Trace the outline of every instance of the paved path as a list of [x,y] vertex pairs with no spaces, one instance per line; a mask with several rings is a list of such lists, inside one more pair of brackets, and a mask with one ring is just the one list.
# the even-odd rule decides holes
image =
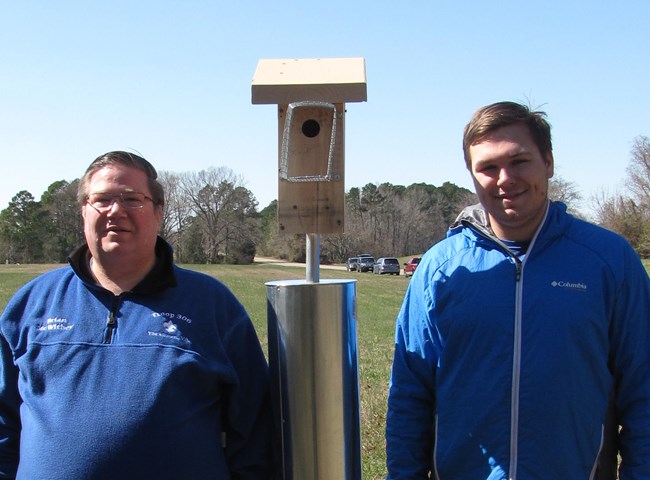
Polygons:
[[[266,257],[258,257],[257,255],[254,259],[254,263],[267,264],[285,266],[291,266],[307,268],[305,263],[291,262],[282,259],[278,259]],[[346,267],[342,265],[320,265],[320,269],[324,269],[339,270],[346,271]]]

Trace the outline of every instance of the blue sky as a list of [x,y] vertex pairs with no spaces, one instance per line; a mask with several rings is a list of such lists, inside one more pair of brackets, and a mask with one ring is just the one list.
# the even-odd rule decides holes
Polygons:
[[124,149],[140,152],[160,170],[185,172],[226,165],[242,177],[263,208],[277,196],[277,133],[276,106],[251,104],[251,81],[259,58],[364,57],[366,61],[368,102],[346,104],[346,188],[384,182],[402,185],[424,182],[439,186],[446,180],[471,189],[471,181],[462,161],[461,131],[476,108],[498,100],[522,101],[545,110],[553,127],[556,174],[576,184],[587,200],[592,193],[622,189],[633,140],[637,135],[650,135],[650,65],[649,2],[645,0],[600,1],[444,1],[398,2],[338,0],[322,2],[188,0],[184,1],[0,1],[0,159],[2,163],[1,210],[19,190],[28,190],[38,199],[53,181],[78,179],[92,159],[109,150]]

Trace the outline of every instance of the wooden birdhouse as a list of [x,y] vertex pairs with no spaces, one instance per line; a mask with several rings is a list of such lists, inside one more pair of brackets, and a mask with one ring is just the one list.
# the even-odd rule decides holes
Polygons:
[[252,104],[278,104],[278,221],[281,230],[288,233],[340,233],[344,232],[345,174],[344,168],[345,136],[345,102],[367,101],[365,62],[364,58],[322,58],[318,59],[275,59],[259,61],[252,82]]

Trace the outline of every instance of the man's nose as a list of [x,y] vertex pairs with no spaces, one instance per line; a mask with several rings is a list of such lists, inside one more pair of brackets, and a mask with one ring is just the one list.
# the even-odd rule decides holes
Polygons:
[[109,215],[113,214],[118,213],[122,210],[126,209],[125,208],[120,197],[115,197],[114,196],[113,201],[108,210],[107,213]]
[[505,167],[504,167],[500,169],[498,179],[498,184],[501,185],[507,184],[513,182],[514,180],[512,173],[509,168]]

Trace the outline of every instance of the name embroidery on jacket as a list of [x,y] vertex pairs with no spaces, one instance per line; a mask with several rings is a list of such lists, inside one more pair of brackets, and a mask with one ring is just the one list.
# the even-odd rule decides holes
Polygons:
[[72,329],[74,325],[68,324],[68,320],[64,318],[56,317],[52,317],[47,319],[45,323],[39,324],[36,327],[38,331],[67,331]]

